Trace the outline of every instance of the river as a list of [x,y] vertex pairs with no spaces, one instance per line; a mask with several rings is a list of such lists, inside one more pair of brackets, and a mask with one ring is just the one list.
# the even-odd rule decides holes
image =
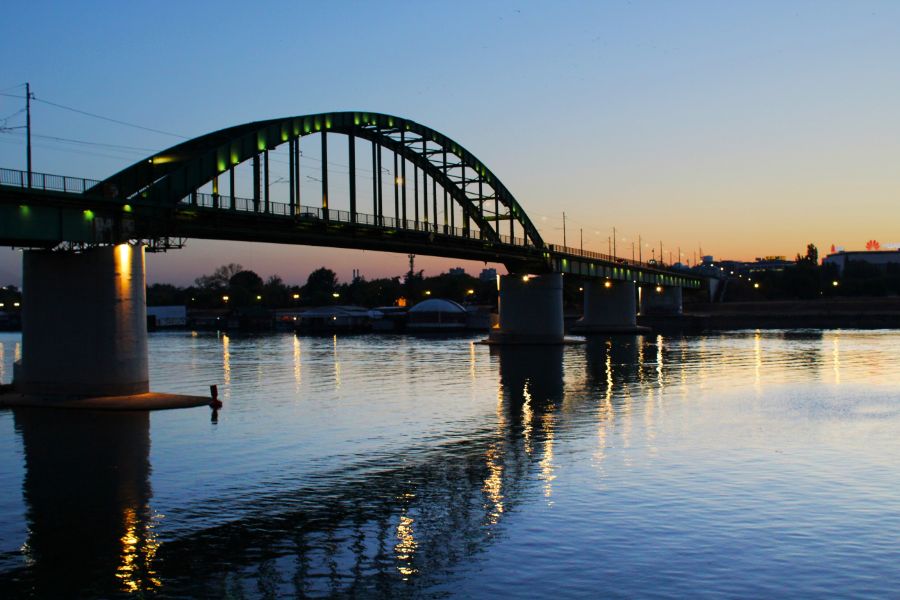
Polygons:
[[[207,408],[141,413],[30,410],[0,411],[0,597],[268,597],[357,595],[365,597],[728,597],[897,596],[900,575],[900,332],[884,330],[771,330],[689,336],[614,336],[563,347],[487,347],[473,337],[234,335],[188,332],[152,333],[149,340],[152,389],[200,395],[217,383],[225,407],[215,415]],[[0,333],[0,382],[8,383],[21,345],[18,333]]]

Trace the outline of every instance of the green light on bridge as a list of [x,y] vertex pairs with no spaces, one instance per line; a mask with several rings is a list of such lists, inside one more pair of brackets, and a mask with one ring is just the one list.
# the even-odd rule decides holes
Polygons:
[[131,205],[129,204],[125,204],[123,207],[123,211],[127,213],[131,213],[132,211],[133,210]]
[[25,205],[20,205],[19,208],[20,215],[24,218],[26,218],[30,216],[30,214],[31,210],[29,206]]
[[83,211],[84,218],[86,221],[90,221],[94,219],[94,213],[91,209],[87,209]]

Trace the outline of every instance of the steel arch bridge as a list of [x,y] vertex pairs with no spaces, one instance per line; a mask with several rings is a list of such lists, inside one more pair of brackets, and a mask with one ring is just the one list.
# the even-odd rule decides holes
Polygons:
[[[254,163],[254,201],[265,208],[268,199],[268,153],[287,143],[290,166],[290,212],[295,213],[300,209],[300,138],[320,133],[322,164],[322,210],[329,209],[328,173],[326,167],[328,152],[328,133],[343,134],[349,138],[348,149],[351,223],[357,214],[356,137],[371,142],[375,196],[374,216],[383,220],[391,211],[385,205],[381,179],[383,171],[381,147],[393,153],[394,175],[394,204],[391,218],[400,221],[424,222],[422,227],[438,231],[455,229],[455,211],[447,202],[453,202],[462,216],[461,228],[465,234],[496,243],[515,240],[517,228],[525,245],[542,248],[544,244],[540,234],[516,200],[495,174],[470,152],[449,137],[414,121],[386,114],[359,112],[333,112],[260,121],[228,128],[187,141],[132,165],[90,189],[88,193],[106,191],[126,200],[141,197],[164,205],[178,203],[205,184],[213,181],[215,194],[219,196],[219,178],[227,174],[232,192],[235,166],[250,160]],[[408,210],[406,163],[414,166],[415,205]],[[434,190],[441,188],[444,223],[438,223],[439,200]],[[427,178],[433,181],[430,218]],[[422,171],[422,198],[419,204],[418,170]],[[508,236],[500,229],[503,221],[509,223]]]
[[[684,287],[699,287],[699,279],[663,267],[584,250],[546,244],[534,224],[506,186],[481,160],[453,139],[407,118],[371,112],[332,112],[259,121],[224,129],[183,142],[140,161],[102,181],[0,170],[0,245],[52,247],[61,243],[115,243],[142,238],[161,248],[177,246],[180,238],[219,239],[336,247],[413,253],[503,263],[512,272],[557,272]],[[346,136],[348,209],[337,208],[332,196],[335,178],[329,179],[329,133]],[[301,168],[301,139],[318,134],[321,168],[314,177]],[[288,194],[274,195],[271,162],[283,158],[286,149]],[[248,197],[238,196],[237,167],[251,171],[252,187]],[[310,205],[308,189],[301,195],[302,174],[321,183],[321,191]],[[371,192],[360,187],[360,174],[371,173]]]

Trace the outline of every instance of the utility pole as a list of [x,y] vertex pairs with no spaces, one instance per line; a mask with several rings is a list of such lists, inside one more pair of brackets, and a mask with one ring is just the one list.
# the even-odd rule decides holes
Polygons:
[[26,82],[26,134],[27,142],[26,146],[27,158],[27,173],[28,187],[32,188],[32,158],[31,135],[31,124],[30,103],[32,96],[30,89],[30,83]]
[[611,256],[612,254],[612,246],[611,237],[608,236],[608,256]]
[[562,213],[563,219],[563,246],[565,247],[567,246],[566,239],[566,216],[565,212]]
[[661,241],[660,242],[660,257],[659,262],[662,263],[663,263],[664,259],[663,250],[663,245]]
[[635,259],[635,243],[633,240],[631,243],[631,248],[632,252],[631,253],[632,255],[631,260],[634,261]]
[[579,229],[580,233],[580,249],[583,255],[584,250],[583,245],[583,228],[581,228]]
[[639,235],[638,244],[638,261],[642,263],[642,240],[641,235]]
[[616,229],[617,228],[613,227],[612,246],[612,252],[614,259],[617,255],[616,248]]

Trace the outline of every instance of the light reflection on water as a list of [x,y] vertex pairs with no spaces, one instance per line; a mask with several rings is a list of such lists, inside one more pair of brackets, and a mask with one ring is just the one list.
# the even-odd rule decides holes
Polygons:
[[[749,331],[697,337],[626,336],[592,338],[585,346],[490,348],[473,344],[474,338],[236,336],[178,333],[151,335],[151,371],[155,389],[200,393],[217,382],[226,407],[212,424],[207,409],[129,414],[17,411],[0,414],[0,597],[49,596],[78,589],[85,595],[273,596],[354,594],[367,596],[612,595],[889,595],[900,588],[900,489],[900,400],[900,333],[885,331]],[[0,333],[0,382],[9,381],[20,338]]]

